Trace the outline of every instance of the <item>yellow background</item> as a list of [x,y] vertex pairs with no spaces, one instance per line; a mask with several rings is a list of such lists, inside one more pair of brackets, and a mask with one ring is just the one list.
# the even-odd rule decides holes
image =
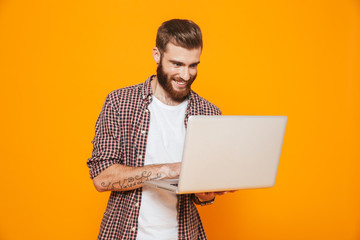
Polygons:
[[288,123],[275,187],[269,189],[245,190],[219,197],[213,206],[199,208],[209,239],[330,239],[353,240],[360,239],[360,193],[359,189],[360,129],[360,2],[355,0],[237,1],[222,0],[192,1],[124,1],[120,0],[90,1],[1,0],[0,5],[0,32],[1,126],[0,131],[1,161],[0,240],[27,239],[96,239],[102,215],[106,206],[108,193],[97,193],[90,180],[86,160],[91,154],[95,122],[107,94],[112,90],[139,83],[155,72],[156,66],[151,56],[157,28],[162,22],[171,18],[190,18],[199,24],[203,31],[204,45],[198,77],[193,89],[220,107],[224,114],[255,115],[288,115]]

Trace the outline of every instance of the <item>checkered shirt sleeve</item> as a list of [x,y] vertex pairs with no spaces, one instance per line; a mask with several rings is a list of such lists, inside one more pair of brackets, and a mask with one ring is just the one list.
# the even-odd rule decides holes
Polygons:
[[117,121],[117,110],[114,105],[113,105],[109,96],[108,95],[96,123],[94,140],[92,141],[93,145],[93,150],[92,157],[88,161],[88,166],[90,169],[90,177],[94,178],[101,172],[108,167],[112,165],[117,163],[121,163],[121,143],[119,125]]

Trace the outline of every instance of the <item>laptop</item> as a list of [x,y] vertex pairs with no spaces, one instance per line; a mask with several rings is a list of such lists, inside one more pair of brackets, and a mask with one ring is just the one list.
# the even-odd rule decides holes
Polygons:
[[146,181],[144,184],[178,194],[183,194],[201,192],[208,192],[227,191],[244,189],[265,188],[274,186],[276,178],[283,142],[287,120],[287,116],[190,116],[188,122],[183,152],[182,161],[179,179],[158,180]]

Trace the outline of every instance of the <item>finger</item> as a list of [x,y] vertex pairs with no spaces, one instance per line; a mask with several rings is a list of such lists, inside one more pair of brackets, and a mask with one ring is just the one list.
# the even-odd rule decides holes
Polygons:
[[195,193],[195,194],[199,199],[203,201],[207,201],[213,199],[215,197],[215,193],[213,192],[208,192],[204,193]]
[[223,195],[227,193],[226,191],[222,192],[216,192],[215,195]]
[[200,193],[196,193],[196,194],[201,196],[205,196],[213,194],[213,192],[202,192]]
[[202,199],[202,198],[206,197],[206,194],[204,193],[195,193],[195,194],[197,197]]

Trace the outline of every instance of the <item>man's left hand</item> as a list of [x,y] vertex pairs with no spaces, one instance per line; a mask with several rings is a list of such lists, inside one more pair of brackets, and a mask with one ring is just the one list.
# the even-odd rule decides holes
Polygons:
[[236,192],[234,191],[223,191],[219,192],[209,192],[199,193],[195,193],[195,194],[200,201],[203,202],[209,201],[214,199],[215,197],[215,196],[219,195],[223,195],[229,192]]

